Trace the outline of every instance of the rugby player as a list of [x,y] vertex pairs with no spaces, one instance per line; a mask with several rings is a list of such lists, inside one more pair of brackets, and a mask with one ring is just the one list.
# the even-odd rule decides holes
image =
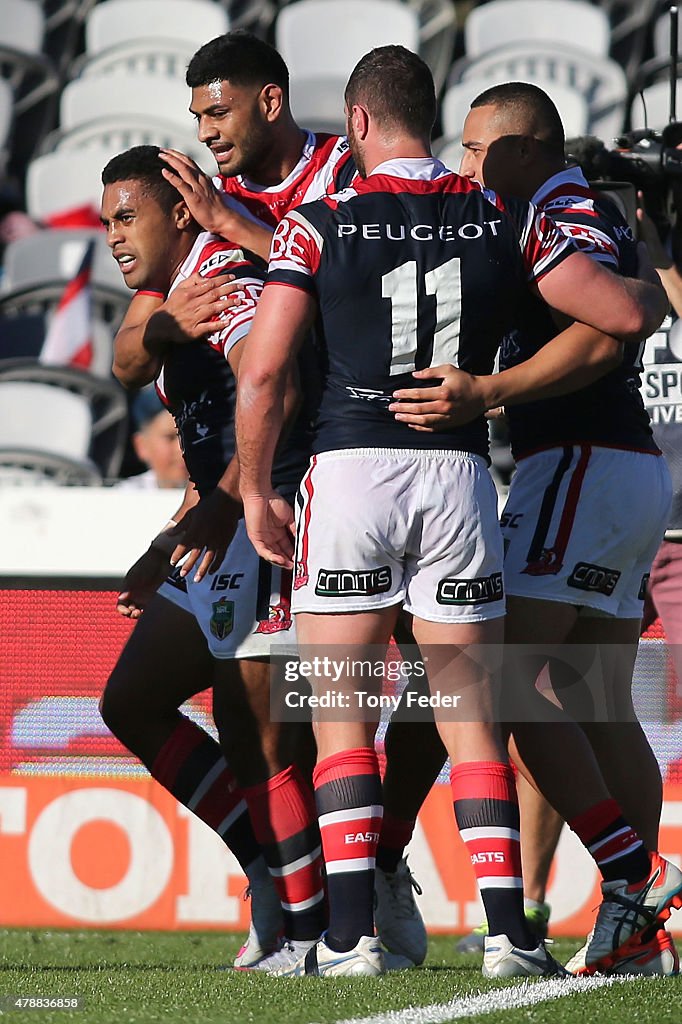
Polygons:
[[[620,921],[632,916],[651,871],[644,850],[657,850],[662,793],[660,770],[632,706],[631,688],[647,575],[665,527],[670,503],[670,476],[653,437],[639,392],[641,346],[626,345],[619,364],[581,390],[528,404],[513,395],[505,397],[513,452],[518,464],[501,522],[506,545],[505,582],[509,602],[504,634],[509,644],[564,643],[574,646],[569,673],[555,660],[551,678],[564,708],[581,719],[582,731],[568,727],[551,705],[537,712],[544,724],[521,720],[512,726],[521,764],[581,839],[602,872],[604,900],[593,934],[567,966],[576,973],[605,968],[614,972],[673,973],[678,963],[674,942],[659,922],[634,949],[617,950]],[[509,83],[488,89],[474,101],[464,126],[461,174],[504,193],[532,200],[594,260],[624,274],[635,272],[637,240],[614,205],[591,189],[578,167],[565,167],[563,127],[555,105],[541,89],[526,83]],[[442,386],[431,392],[404,390],[397,393],[396,417],[420,430],[449,424],[446,406],[459,386],[460,374],[443,368],[416,374],[423,378],[446,375]],[[502,346],[500,368],[517,367],[544,348],[558,331],[550,310],[530,298]],[[570,673],[599,644],[602,692],[615,721],[584,721]],[[524,687],[536,704],[535,680],[548,657],[544,653],[514,665],[514,688]],[[653,856],[654,869],[663,879],[669,871]],[[484,384],[503,387],[505,374]],[[648,924],[649,911],[642,907],[638,920]],[[472,380],[462,381],[469,402]]]
[[[180,191],[196,219],[213,232],[236,240],[267,259],[274,228],[290,208],[344,188],[356,173],[345,137],[309,133],[298,126],[288,104],[288,69],[275,49],[249,33],[237,31],[216,38],[199,49],[188,66],[186,81],[192,89],[191,111],[196,119],[199,138],[208,146],[216,160],[220,174],[211,180],[191,159],[175,151],[163,151],[164,162],[174,169],[163,173]],[[404,859],[399,857],[376,872],[377,920],[381,922],[381,935],[388,949],[412,963],[422,963],[427,947],[426,929],[413,897],[414,882]],[[305,392],[314,391],[313,366],[302,366]],[[200,547],[189,553],[188,568],[200,559]],[[177,550],[176,559],[188,550],[185,545]],[[244,206],[252,216],[244,216]],[[258,228],[254,216],[264,227]]]
[[[259,553],[281,567],[292,566],[292,509],[271,487],[271,463],[282,425],[283,391],[290,363],[313,321],[321,321],[328,368],[316,424],[315,456],[299,490],[293,599],[300,645],[353,644],[353,658],[362,663],[384,653],[402,604],[412,614],[416,641],[429,652],[429,682],[434,691],[447,684],[455,659],[458,691],[464,688],[467,722],[440,717],[438,729],[453,763],[452,782],[456,819],[472,856],[492,934],[485,940],[484,973],[491,977],[556,973],[561,969],[529,933],[523,911],[517,804],[513,777],[493,715],[489,665],[482,645],[502,643],[502,541],[497,522],[495,489],[486,468],[487,434],[483,418],[434,438],[395,421],[387,408],[395,388],[409,381],[416,365],[440,365],[459,354],[459,365],[471,372],[489,371],[516,300],[531,281],[543,299],[573,318],[581,316],[623,339],[646,334],[665,315],[659,289],[620,278],[596,267],[529,204],[487,195],[431,157],[429,142],[436,106],[432,76],[423,61],[402,47],[381,47],[360,60],[346,89],[348,137],[362,181],[340,194],[292,211],[278,226],[272,244],[268,282],[240,368],[237,421],[240,485],[249,535]],[[381,819],[381,790],[371,721],[316,722],[318,757],[314,780],[328,880],[330,923],[325,935],[287,974],[381,974],[382,951],[373,936],[372,898],[375,851]],[[560,339],[569,348],[600,337],[591,327],[574,323]],[[350,697],[358,683],[351,660],[340,682]],[[459,583],[479,583],[462,603]],[[339,495],[353,495],[338,516]],[[460,652],[476,644],[478,659]]]
[[[325,922],[319,839],[307,774],[312,745],[310,727],[283,726],[269,719],[270,655],[274,642],[293,638],[289,601],[291,576],[258,559],[246,536],[238,490],[238,468],[234,453],[233,410],[234,378],[262,288],[264,269],[261,260],[231,242],[201,230],[176,189],[163,176],[158,147],[142,146],[116,156],[103,170],[102,218],[110,247],[129,288],[137,290],[123,324],[125,361],[121,361],[118,335],[115,352],[115,372],[126,383],[140,384],[152,379],[175,418],[188,471],[200,501],[192,508],[183,507],[176,517],[183,531],[204,502],[209,503],[221,530],[210,537],[217,564],[215,573],[193,581],[179,568],[163,583],[177,539],[164,530],[130,573],[118,605],[123,612],[145,610],[109,679],[102,700],[103,719],[119,739],[144,762],[152,776],[223,838],[245,871],[252,889],[252,930],[234,966],[268,969],[269,956],[301,954],[319,934]],[[285,494],[295,490],[310,448],[306,432],[294,424],[278,462],[278,483]],[[177,710],[186,699],[211,686],[220,744]],[[213,306],[212,332],[198,341],[178,325],[196,307],[195,293],[201,293],[201,324],[211,319],[205,308]],[[221,279],[228,270],[238,286],[239,306],[219,300]],[[148,316],[148,300],[156,302],[155,312]],[[287,940],[280,949],[279,934],[283,928]],[[134,336],[141,352],[135,358]],[[270,868],[277,894],[269,883]]]

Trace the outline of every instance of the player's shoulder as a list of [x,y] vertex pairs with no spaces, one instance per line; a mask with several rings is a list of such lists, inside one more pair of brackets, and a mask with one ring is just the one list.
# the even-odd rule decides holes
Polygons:
[[261,258],[230,240],[208,232],[201,232],[183,267],[184,276],[197,273],[204,277],[212,277],[227,273],[233,273],[237,276],[242,276],[246,273],[250,275],[261,276],[265,265]]

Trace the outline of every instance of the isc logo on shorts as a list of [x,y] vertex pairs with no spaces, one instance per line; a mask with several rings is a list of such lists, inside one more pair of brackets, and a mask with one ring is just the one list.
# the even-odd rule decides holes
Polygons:
[[504,593],[502,573],[498,572],[486,577],[482,577],[473,579],[447,578],[439,582],[436,597],[437,603],[444,605],[473,605],[494,602],[503,598]]
[[384,593],[390,590],[392,583],[392,574],[389,566],[383,566],[375,569],[365,570],[352,570],[344,569],[332,570],[320,569],[315,589],[315,595],[324,597],[355,596],[370,596]]
[[611,596],[621,574],[620,571],[584,562],[578,562],[567,581],[568,586],[585,591],[602,593],[607,596]]

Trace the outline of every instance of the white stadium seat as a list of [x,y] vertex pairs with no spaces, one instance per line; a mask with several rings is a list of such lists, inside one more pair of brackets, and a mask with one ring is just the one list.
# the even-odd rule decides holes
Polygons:
[[192,48],[192,52],[205,42],[229,30],[229,18],[225,8],[211,0],[105,0],[96,5],[88,16],[85,25],[85,50],[88,57],[99,54],[112,47],[144,37],[153,40],[177,40]]
[[[449,140],[458,138],[461,134],[463,123],[469,111],[471,103],[482,91],[509,79],[497,81],[479,78],[469,78],[450,86],[443,97],[441,110],[443,134]],[[574,89],[556,82],[537,81],[530,83],[537,85],[545,91],[554,102],[561,116],[566,136],[572,137],[584,134],[587,130],[588,118],[588,106],[584,97]]]
[[516,42],[548,42],[552,44],[566,44],[570,47],[583,50],[596,56],[605,56],[609,54],[610,27],[607,15],[597,6],[582,0],[493,0],[470,10],[464,25],[466,55],[473,57]]

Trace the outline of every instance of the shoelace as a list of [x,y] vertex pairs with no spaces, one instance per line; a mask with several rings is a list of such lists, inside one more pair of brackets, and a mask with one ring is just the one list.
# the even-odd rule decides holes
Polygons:
[[[403,875],[397,872],[393,875],[387,874],[385,877],[393,899],[401,916],[408,917],[414,916],[415,910],[413,899],[410,891],[405,888],[403,884]],[[406,873],[410,886],[418,895],[422,895],[423,890],[412,874],[408,869]]]

